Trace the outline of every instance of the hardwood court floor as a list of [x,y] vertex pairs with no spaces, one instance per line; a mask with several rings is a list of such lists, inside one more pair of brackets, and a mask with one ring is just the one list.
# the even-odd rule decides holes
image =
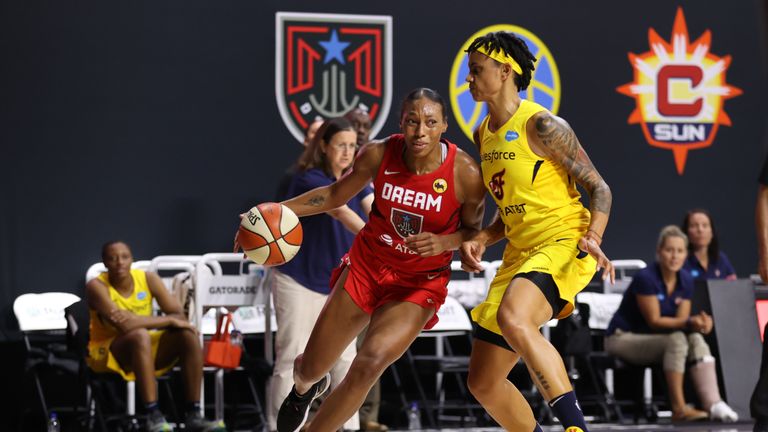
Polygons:
[[[688,424],[672,424],[668,422],[659,424],[653,424],[623,425],[602,423],[589,425],[590,431],[654,432],[750,432],[754,429],[752,421],[727,424],[707,422]],[[496,432],[503,431],[503,429],[490,427],[470,428],[462,428],[426,429],[423,431],[434,432]],[[563,430],[560,425],[541,427],[546,432],[562,432]]]

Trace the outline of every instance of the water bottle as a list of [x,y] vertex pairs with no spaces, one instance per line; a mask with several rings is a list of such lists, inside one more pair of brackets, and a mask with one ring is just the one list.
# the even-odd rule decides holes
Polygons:
[[48,421],[47,432],[60,432],[60,423],[57,416],[56,412],[52,412],[51,411],[50,416]]
[[243,336],[241,332],[239,330],[233,329],[230,333],[230,337],[231,343],[233,346],[237,346],[241,348],[242,348],[243,344]]
[[408,430],[418,430],[422,429],[420,412],[418,404],[416,401],[412,402],[408,411]]

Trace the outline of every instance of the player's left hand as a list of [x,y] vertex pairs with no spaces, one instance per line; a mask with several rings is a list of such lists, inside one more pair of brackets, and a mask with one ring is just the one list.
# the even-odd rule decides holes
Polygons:
[[428,257],[438,255],[447,250],[447,249],[443,241],[443,236],[442,236],[427,232],[423,232],[418,234],[409,236],[404,240],[407,247],[418,254],[422,257]]
[[615,270],[612,263],[603,252],[595,240],[589,236],[583,236],[579,241],[578,248],[582,251],[589,253],[597,262],[596,272],[603,268],[602,280],[606,280],[609,276],[611,284],[615,283]]

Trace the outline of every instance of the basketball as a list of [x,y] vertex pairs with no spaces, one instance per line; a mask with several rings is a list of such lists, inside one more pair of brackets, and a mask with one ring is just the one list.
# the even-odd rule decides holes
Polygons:
[[282,204],[269,202],[260,204],[250,209],[242,219],[238,233],[238,241],[248,258],[258,264],[273,266],[282,264],[289,261],[298,253],[303,237],[302,227],[298,218],[294,212]]

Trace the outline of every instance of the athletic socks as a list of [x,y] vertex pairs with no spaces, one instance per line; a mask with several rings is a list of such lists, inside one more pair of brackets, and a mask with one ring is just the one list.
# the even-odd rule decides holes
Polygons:
[[588,432],[584,417],[573,391],[571,391],[554,398],[548,404],[564,428],[568,432]]
[[153,401],[155,402],[146,403],[145,406],[145,410],[148,415],[152,415],[159,411],[159,405],[157,401]]

